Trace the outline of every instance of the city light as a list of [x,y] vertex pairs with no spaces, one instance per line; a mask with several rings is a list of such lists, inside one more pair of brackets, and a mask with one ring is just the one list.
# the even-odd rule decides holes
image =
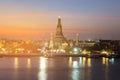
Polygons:
[[114,41],[112,40],[99,40],[99,43],[98,41],[90,40],[92,39],[81,41],[80,39],[79,41],[79,36],[77,32],[75,40],[69,40],[64,36],[62,28],[62,21],[60,17],[58,17],[56,31],[56,33],[53,37],[53,34],[49,35],[49,39],[45,39],[34,41],[36,40],[28,40],[30,39],[26,40],[11,40],[1,39],[0,42],[0,54],[3,55],[18,55],[16,56],[23,55],[39,55],[46,56],[50,57],[48,56],[53,56],[58,54],[62,55],[66,55],[67,53],[68,57],[70,55],[77,55],[79,56],[94,57],[92,56],[96,57],[100,55],[101,55],[105,57],[116,57],[119,51],[120,50],[116,47],[116,42],[118,47],[120,42],[119,40]]
[[0,0],[0,80],[120,80],[120,0]]

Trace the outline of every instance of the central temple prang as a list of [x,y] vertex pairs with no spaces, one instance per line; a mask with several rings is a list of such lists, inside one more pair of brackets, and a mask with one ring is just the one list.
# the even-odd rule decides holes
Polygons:
[[62,44],[67,42],[66,38],[64,36],[62,30],[61,19],[62,18],[58,17],[58,22],[56,31],[56,35],[54,39],[54,46],[58,48],[61,46],[62,46]]

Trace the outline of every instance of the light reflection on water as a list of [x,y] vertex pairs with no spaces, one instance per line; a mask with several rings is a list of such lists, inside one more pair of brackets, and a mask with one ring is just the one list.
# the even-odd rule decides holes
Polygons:
[[91,59],[89,58],[88,57],[87,62],[88,67],[91,67]]
[[27,60],[27,67],[28,69],[31,68],[31,59],[29,57]]
[[69,57],[69,67],[72,67],[72,57]]
[[[90,67],[91,67],[91,58],[79,57],[77,60],[75,57],[75,61],[73,57],[69,57],[69,66],[70,68],[74,68],[87,67],[85,66]],[[78,61],[78,59],[79,59],[79,60]]]
[[47,59],[43,57],[40,57],[39,69],[38,76],[38,80],[47,80],[47,75],[46,71],[47,63]]
[[[90,76],[91,77],[90,73],[91,75],[90,71],[91,73],[91,69],[88,69],[86,73],[84,70],[80,69],[81,68],[87,68],[85,67],[90,68],[91,66],[91,58],[79,57],[77,60],[75,57],[75,59],[71,57],[69,57],[69,67],[73,69],[71,74],[72,78],[72,80],[81,80],[79,79],[83,80],[87,79],[84,77],[84,75],[89,76],[89,80],[91,80]],[[81,75],[83,76],[80,76]]]
[[14,68],[17,69],[18,67],[18,58],[16,56],[14,59]]
[[47,59],[43,57],[40,57],[40,61],[39,65],[40,69],[45,69],[47,65]]
[[116,59],[112,58],[111,57],[110,61],[113,65],[114,64],[114,60]]
[[82,62],[82,67],[85,67],[86,59],[87,58],[83,57]]
[[14,59],[14,70],[15,68],[14,75],[14,79],[17,79],[18,77],[18,70],[17,70],[19,65],[18,58],[16,56]]
[[102,64],[108,66],[109,66],[110,62],[112,64],[114,64],[115,60],[114,58],[109,58],[111,59],[103,57],[102,60]]
[[[95,79],[94,80],[98,79],[103,80],[108,80],[113,76],[109,75],[111,74],[115,76],[116,76],[115,72],[117,72],[117,74],[120,74],[120,70],[119,72],[116,68],[117,71],[114,71],[114,69],[115,68],[120,67],[120,64],[116,64],[116,62],[117,60],[113,58],[109,59],[110,58],[104,58],[104,57],[99,59],[95,59],[82,57],[69,57],[53,58],[35,57],[31,58],[13,57],[10,58],[0,58],[0,80],[22,80],[20,79],[25,80],[59,80],[91,80]],[[6,77],[1,77],[4,75],[9,75]],[[112,69],[112,71],[109,70]],[[110,67],[115,67],[113,68]],[[113,65],[115,66],[112,66]],[[94,76],[95,75],[97,76]]]

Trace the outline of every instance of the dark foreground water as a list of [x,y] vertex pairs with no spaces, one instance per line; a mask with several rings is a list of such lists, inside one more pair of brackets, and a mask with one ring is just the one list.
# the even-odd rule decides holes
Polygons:
[[120,59],[116,59],[112,58],[112,59],[104,58],[94,59],[88,58],[76,57],[78,58],[68,57],[59,57],[53,58],[35,57],[28,58],[16,57],[2,57],[4,58],[0,58],[0,80],[120,80]]

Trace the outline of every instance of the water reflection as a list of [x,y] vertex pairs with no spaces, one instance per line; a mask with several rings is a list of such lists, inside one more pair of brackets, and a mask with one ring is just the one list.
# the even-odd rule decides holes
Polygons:
[[72,65],[72,57],[69,57],[69,66],[71,69]]
[[46,71],[47,63],[47,58],[41,57],[40,58],[39,69],[38,76],[38,80],[47,80],[47,75]]
[[72,80],[80,80],[80,71],[76,70],[78,69],[73,69],[72,74]]
[[83,57],[82,62],[82,67],[85,67],[86,59],[87,58]]
[[103,57],[102,59],[102,63],[105,67],[105,80],[109,80],[109,76],[108,78],[109,74],[108,76],[109,70],[109,61],[112,62],[113,62],[113,58],[112,60],[108,58]]
[[91,67],[91,58],[88,58],[87,61],[88,67]]
[[106,65],[105,66],[105,80],[109,80],[109,75],[108,74],[110,71],[109,67],[110,63],[113,64],[114,64],[114,58],[109,58],[111,59],[107,58],[102,58],[102,64]]
[[106,58],[103,57],[102,60],[102,64],[105,64],[106,62]]
[[[72,80],[81,80],[79,79],[84,80],[89,78],[89,80],[91,80],[91,69],[92,65],[91,62],[91,58],[80,57],[78,58],[70,57],[69,60],[69,67],[73,69],[72,70],[71,74]],[[80,77],[80,75],[81,75],[81,76]]]
[[109,60],[113,65],[114,63],[114,58],[112,58]]
[[80,57],[78,58],[69,57],[69,66],[70,68],[74,68],[87,67],[91,67],[92,66],[91,63],[91,58]]
[[31,59],[29,57],[27,60],[27,67],[28,69],[31,68]]
[[106,64],[104,65],[108,66],[109,60],[108,58],[103,57],[102,60],[102,64]]
[[14,59],[14,69],[17,69],[18,67],[18,58],[16,56]]
[[73,61],[73,66],[71,67],[75,68],[79,68],[79,66],[78,61]]
[[41,57],[40,58],[40,65],[39,63],[40,67],[39,65],[40,69],[45,69],[47,65],[46,66],[47,62],[47,58]]
[[17,80],[18,76],[18,62],[19,64],[18,59],[16,56],[14,59],[14,70],[15,68],[14,75],[14,79]]
[[79,64],[82,65],[82,57],[79,57]]
[[102,64],[106,64],[104,65],[108,66],[109,62],[113,64],[114,64],[115,60],[114,58],[109,58],[111,59],[108,58],[104,58],[103,56],[102,60]]
[[0,58],[0,80],[49,80],[85,80],[105,80],[114,79],[114,77],[118,77],[119,80],[119,77],[120,71],[118,70],[120,66],[119,61],[120,59],[108,58],[102,58],[96,59],[92,58],[78,57],[59,57],[53,58],[35,57],[28,57],[30,58],[22,57],[11,57],[9,58]]

